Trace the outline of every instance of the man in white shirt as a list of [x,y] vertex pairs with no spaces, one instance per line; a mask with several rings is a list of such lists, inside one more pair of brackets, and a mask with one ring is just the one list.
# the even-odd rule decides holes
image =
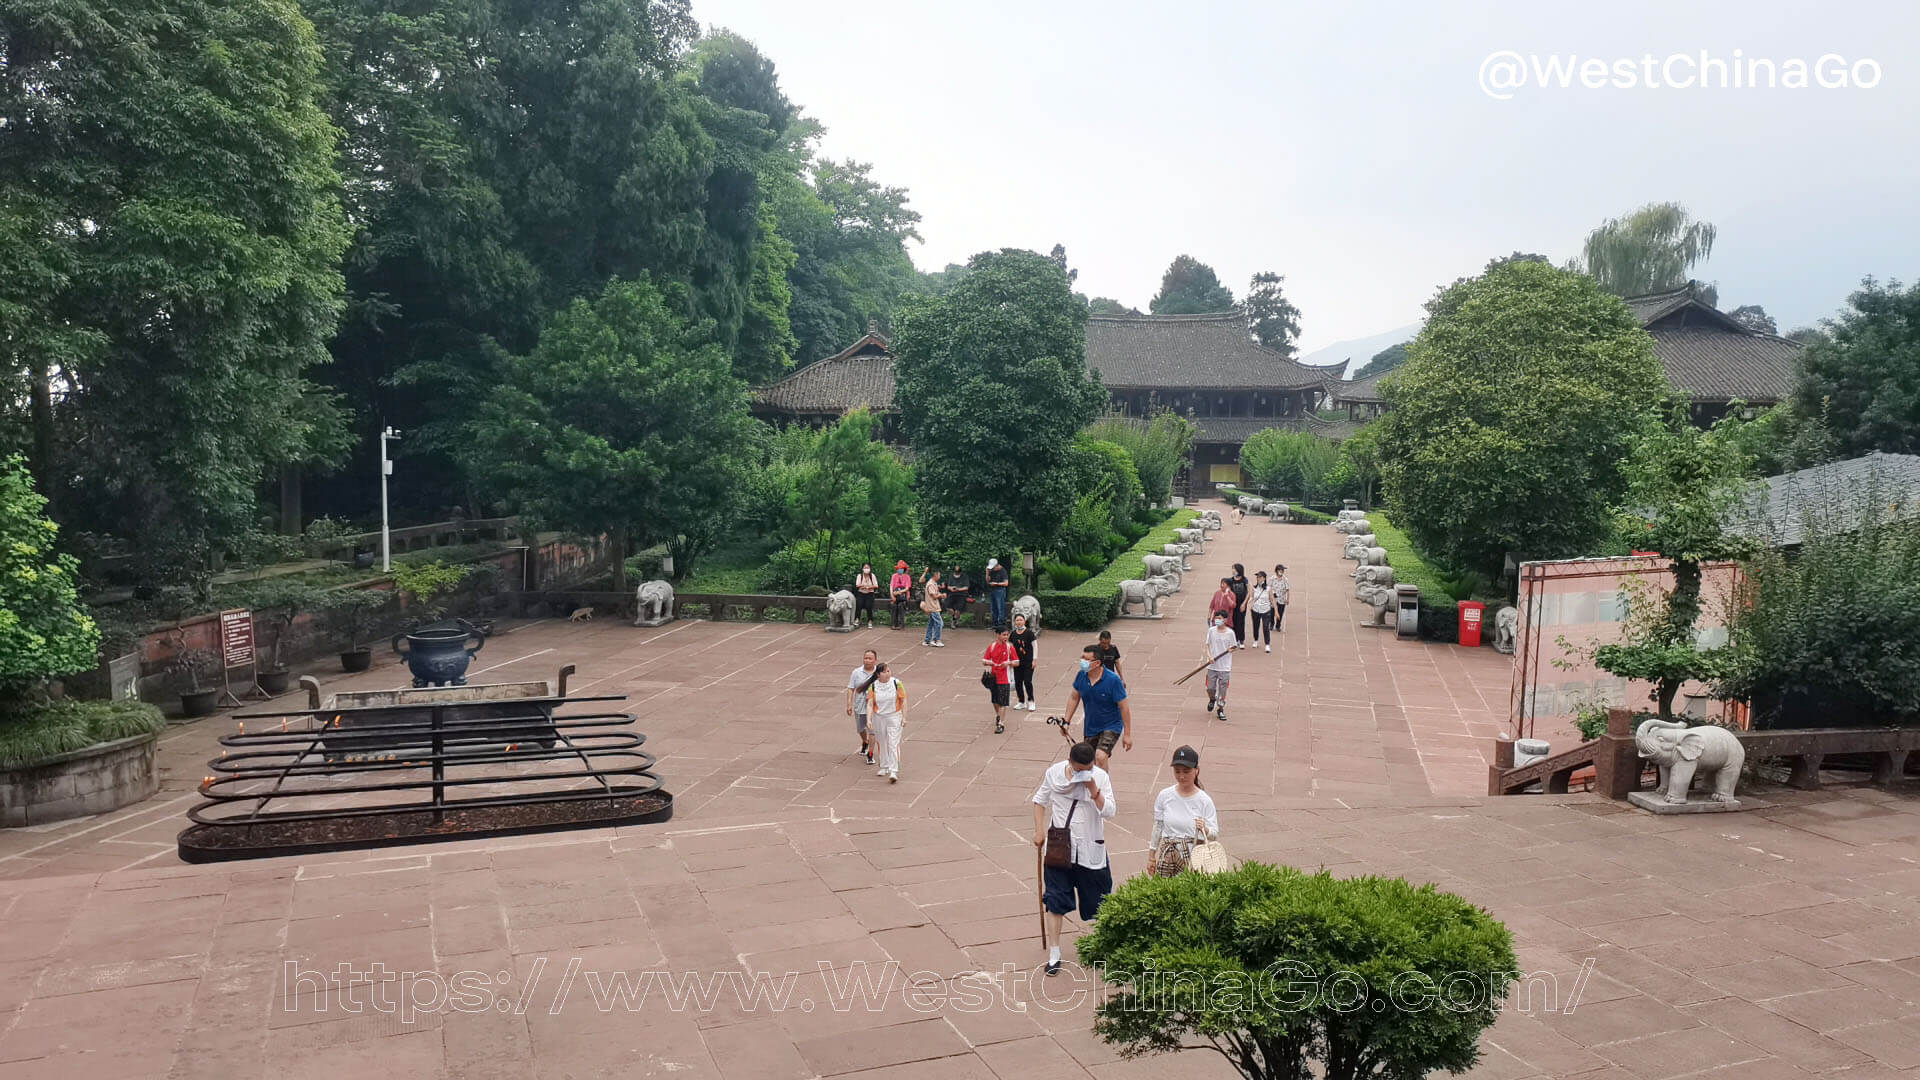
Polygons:
[[1085,741],[1072,746],[1068,759],[1048,767],[1033,797],[1036,847],[1045,849],[1049,828],[1067,827],[1072,840],[1067,866],[1044,868],[1044,907],[1051,940],[1046,973],[1056,975],[1061,965],[1059,941],[1065,914],[1077,905],[1082,921],[1091,923],[1113,886],[1104,839],[1104,821],[1115,816],[1116,806],[1108,773],[1094,764],[1094,747]]
[[1239,644],[1239,638],[1228,625],[1226,612],[1216,611],[1206,634],[1205,655],[1210,662],[1205,675],[1208,695],[1207,710],[1215,713],[1219,720],[1226,721],[1225,706],[1232,662],[1232,652]]
[[865,757],[868,764],[874,764],[874,747],[868,724],[866,691],[874,673],[877,663],[877,653],[871,649],[864,651],[862,665],[853,669],[849,676],[847,714],[854,719],[857,732],[861,740],[860,753]]

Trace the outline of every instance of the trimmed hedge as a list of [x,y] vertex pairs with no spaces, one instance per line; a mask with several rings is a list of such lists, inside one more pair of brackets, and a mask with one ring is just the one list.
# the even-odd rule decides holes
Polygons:
[[1334,516],[1315,511],[1298,504],[1291,504],[1291,513],[1295,523],[1328,524],[1334,520]]
[[1144,574],[1143,555],[1160,553],[1161,548],[1175,541],[1174,530],[1185,527],[1200,514],[1191,508],[1174,512],[1139,541],[1115,558],[1104,571],[1069,591],[1040,593],[1037,597],[1041,606],[1043,630],[1099,630],[1116,616],[1119,602],[1119,582]]
[[[1392,524],[1383,511],[1377,509],[1368,514],[1378,545],[1386,550],[1396,583],[1416,585],[1421,591],[1419,634],[1422,639],[1448,643],[1458,643],[1458,605],[1444,590],[1432,569],[1419,554],[1405,534]],[[1483,634],[1483,642],[1491,639]]]

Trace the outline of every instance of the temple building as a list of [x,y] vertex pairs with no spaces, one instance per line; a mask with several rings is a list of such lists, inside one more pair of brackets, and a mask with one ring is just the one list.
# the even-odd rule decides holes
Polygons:
[[[1314,367],[1300,364],[1250,339],[1244,314],[1238,310],[1213,314],[1170,316],[1094,315],[1087,324],[1086,366],[1100,373],[1116,414],[1143,418],[1164,407],[1191,419],[1198,428],[1193,456],[1175,485],[1175,494],[1188,495],[1241,480],[1238,462],[1241,445],[1256,432],[1271,428],[1310,431],[1338,439],[1356,428],[1351,422],[1321,418],[1316,411],[1327,407],[1342,364]],[[755,391],[753,413],[770,421],[819,425],[835,421],[848,410],[863,404],[886,417],[886,438],[900,440],[889,341],[871,325],[867,334],[848,348]]]

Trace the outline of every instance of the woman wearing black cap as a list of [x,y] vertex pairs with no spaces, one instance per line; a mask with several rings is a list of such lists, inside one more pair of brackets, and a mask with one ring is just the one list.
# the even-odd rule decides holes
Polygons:
[[1160,877],[1171,877],[1186,869],[1193,843],[1203,835],[1210,840],[1218,837],[1217,810],[1209,794],[1200,787],[1198,774],[1199,758],[1192,746],[1183,745],[1174,752],[1172,762],[1175,783],[1161,791],[1154,803],[1154,823],[1150,847],[1149,874]]

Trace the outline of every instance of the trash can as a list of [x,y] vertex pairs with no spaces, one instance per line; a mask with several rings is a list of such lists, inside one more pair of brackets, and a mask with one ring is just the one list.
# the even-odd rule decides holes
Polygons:
[[1418,635],[1419,601],[1420,593],[1418,585],[1400,584],[1395,587],[1397,619],[1397,638],[1402,639],[1416,639]]
[[1465,647],[1479,647],[1482,643],[1482,629],[1485,606],[1482,602],[1464,601],[1458,603],[1459,616],[1458,633],[1458,643]]

